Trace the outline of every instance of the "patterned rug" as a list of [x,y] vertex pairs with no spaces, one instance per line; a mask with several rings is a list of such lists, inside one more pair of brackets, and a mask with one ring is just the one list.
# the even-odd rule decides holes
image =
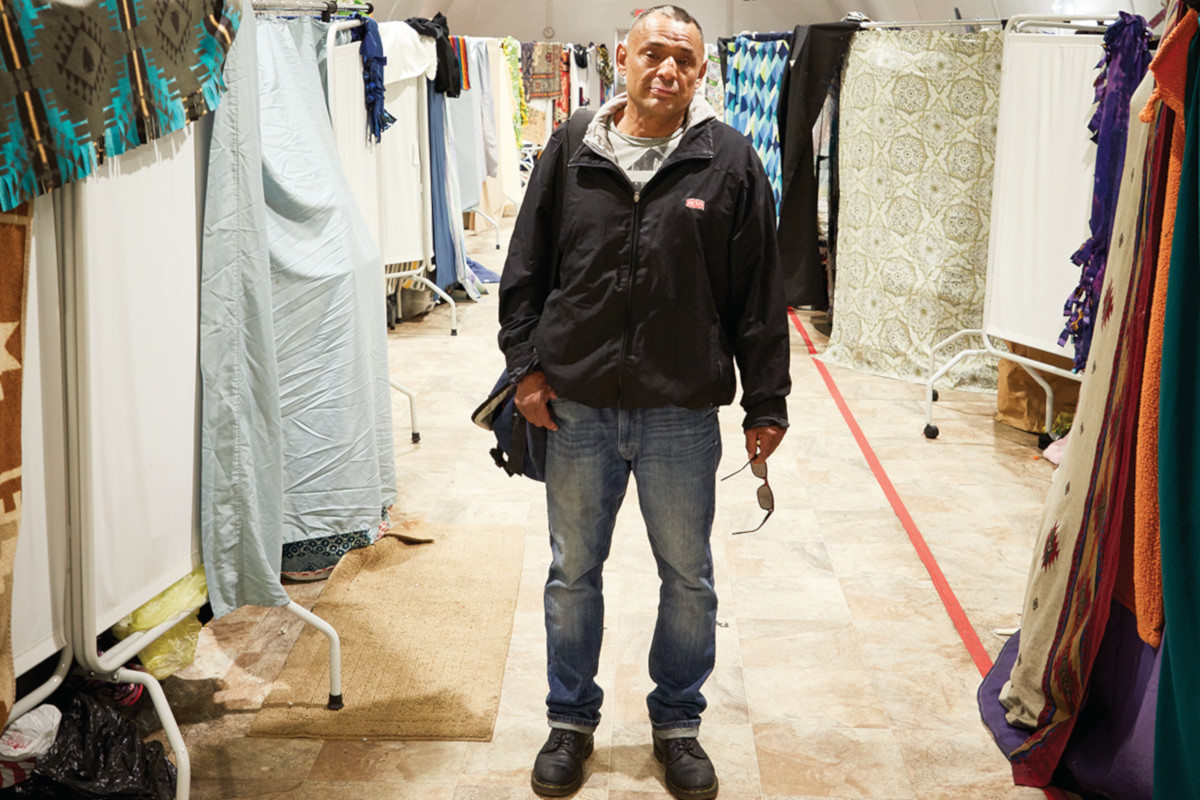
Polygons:
[[[837,240],[836,311],[825,361],[882,376],[920,382],[927,380],[931,347],[960,330],[982,327],[1002,40],[999,32],[962,34],[933,31],[870,31],[856,33],[847,56],[840,101],[839,163],[840,207]],[[983,391],[996,388],[995,360],[969,357],[949,372],[943,386]]]
[[12,213],[0,214],[0,720],[6,719],[15,699],[15,684],[11,632],[13,570],[21,515],[21,472],[22,460],[21,437],[23,330],[27,267],[32,229],[32,203],[19,205]]

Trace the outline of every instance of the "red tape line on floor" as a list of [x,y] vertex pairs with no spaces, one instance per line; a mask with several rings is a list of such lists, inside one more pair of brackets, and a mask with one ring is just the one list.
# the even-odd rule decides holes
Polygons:
[[[818,353],[808,333],[794,310],[789,309],[789,314],[795,327],[803,338],[814,365],[822,377],[832,398],[842,414],[876,479],[908,535],[913,546],[930,576],[947,612],[981,675],[985,675],[993,664],[975,630],[897,492],[883,468],[823,362],[815,357]],[[1055,787],[1041,787],[1049,800],[1066,800],[1067,796]]]
[[[992,662],[934,557],[878,459],[824,364],[814,357],[813,362],[825,382],[829,392],[843,416],[878,483],[907,533],[912,544],[928,572],[948,614],[981,675],[985,675],[992,666]],[[795,311],[788,310],[794,325],[804,339],[811,356],[817,356],[817,351]]]

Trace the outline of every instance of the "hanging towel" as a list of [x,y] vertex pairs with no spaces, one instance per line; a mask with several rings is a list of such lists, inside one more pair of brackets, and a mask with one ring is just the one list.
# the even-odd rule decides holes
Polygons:
[[511,84],[511,90],[513,109],[513,124],[518,150],[522,143],[522,130],[529,118],[529,112],[526,100],[525,85],[522,77],[521,54],[522,44],[512,37],[506,37],[500,40],[500,46],[508,65],[508,72]]
[[450,42],[455,56],[459,63],[460,71],[461,88],[465,91],[471,89],[471,69],[467,55],[466,46],[466,37],[452,36]]
[[710,43],[705,45],[705,56],[707,65],[705,77],[704,96],[717,114],[718,120],[725,121],[725,83],[721,67],[721,62],[717,46]]
[[1139,405],[1139,430],[1136,455],[1134,552],[1136,564],[1141,565],[1134,575],[1139,633],[1146,642],[1156,647],[1161,643],[1163,622],[1161,558],[1160,552],[1158,496],[1159,487],[1158,456],[1159,393],[1162,356],[1163,326],[1169,280],[1171,252],[1185,143],[1184,100],[1186,93],[1188,47],[1197,33],[1197,13],[1190,9],[1162,41],[1150,66],[1156,80],[1155,93],[1140,116],[1143,122],[1153,122],[1153,106],[1163,103],[1163,121],[1170,146],[1153,300],[1151,306],[1143,387]]
[[1200,428],[1196,421],[1200,404],[1200,371],[1196,357],[1200,346],[1200,318],[1196,313],[1196,299],[1200,294],[1200,202],[1200,81],[1196,78],[1200,63],[1200,37],[1193,36],[1189,47],[1185,131],[1186,141],[1171,253],[1170,276],[1164,318],[1159,413],[1159,510],[1165,623],[1163,628],[1162,661],[1157,709],[1155,745],[1154,796],[1156,800],[1200,796],[1200,765],[1193,755],[1200,751],[1200,717],[1194,712],[1196,699],[1200,694],[1200,672],[1195,668],[1200,654],[1200,594],[1195,577],[1200,560],[1197,532],[1200,506],[1197,478],[1200,473]]
[[1096,112],[1088,127],[1097,146],[1095,181],[1090,224],[1091,236],[1070,259],[1082,269],[1079,286],[1067,301],[1063,312],[1068,321],[1059,339],[1060,346],[1071,340],[1074,344],[1074,364],[1078,371],[1086,367],[1092,332],[1098,312],[1099,288],[1102,284],[1113,218],[1123,165],[1123,156],[1130,115],[1129,98],[1145,73],[1150,60],[1149,43],[1150,32],[1142,17],[1121,12],[1119,20],[1108,27],[1104,35],[1105,57],[1099,67],[1104,67],[1096,83]]
[[572,86],[571,75],[571,67],[572,63],[571,48],[567,46],[562,48],[560,54],[560,61],[559,82],[560,90],[558,95],[555,99],[554,110],[554,127],[560,125],[569,118],[571,111],[571,90]]
[[360,15],[355,16],[362,24],[350,30],[354,41],[360,41],[360,53],[362,64],[365,100],[368,118],[368,133],[376,142],[380,141],[382,132],[387,130],[396,120],[384,107],[384,71],[387,60],[377,24],[374,19]]
[[434,90],[449,97],[457,97],[462,89],[462,80],[461,65],[450,40],[448,20],[439,11],[432,19],[414,17],[408,18],[405,22],[420,34],[434,39],[437,53],[438,63],[434,86]]
[[601,43],[596,49],[597,62],[601,83],[601,97],[597,105],[602,105],[612,99],[614,95],[615,78],[612,64],[607,46]]

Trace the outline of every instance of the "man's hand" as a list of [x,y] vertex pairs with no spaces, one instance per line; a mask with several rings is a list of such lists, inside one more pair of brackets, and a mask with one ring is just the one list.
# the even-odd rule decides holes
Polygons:
[[531,424],[551,430],[557,430],[559,426],[554,422],[548,403],[558,395],[549,386],[543,371],[535,371],[529,373],[517,383],[515,405],[522,416]]
[[754,428],[745,430],[746,444],[746,449],[749,459],[754,463],[765,463],[769,457],[775,450],[786,433],[786,429],[774,425]]

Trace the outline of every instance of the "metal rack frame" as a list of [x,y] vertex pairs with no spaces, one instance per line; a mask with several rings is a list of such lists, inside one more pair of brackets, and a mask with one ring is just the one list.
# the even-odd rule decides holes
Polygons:
[[[1039,446],[1044,447],[1056,438],[1052,432],[1054,400],[1054,390],[1038,371],[1081,382],[1081,374],[999,349],[988,333],[989,307],[986,303],[982,329],[961,330],[934,345],[931,351],[929,375],[925,385],[925,418],[924,437],[931,439],[937,438],[940,430],[933,423],[933,403],[939,398],[934,384],[962,359],[972,355],[983,355],[1016,362],[1046,394],[1045,421],[1045,432],[1039,436]],[[1118,19],[1118,15],[1052,15],[1024,14],[1011,17],[1004,24],[1005,33],[1023,33],[1032,28],[1052,28],[1085,32],[1104,33],[1107,24]],[[939,367],[938,356],[940,351],[966,336],[979,336],[983,347],[963,350]]]

